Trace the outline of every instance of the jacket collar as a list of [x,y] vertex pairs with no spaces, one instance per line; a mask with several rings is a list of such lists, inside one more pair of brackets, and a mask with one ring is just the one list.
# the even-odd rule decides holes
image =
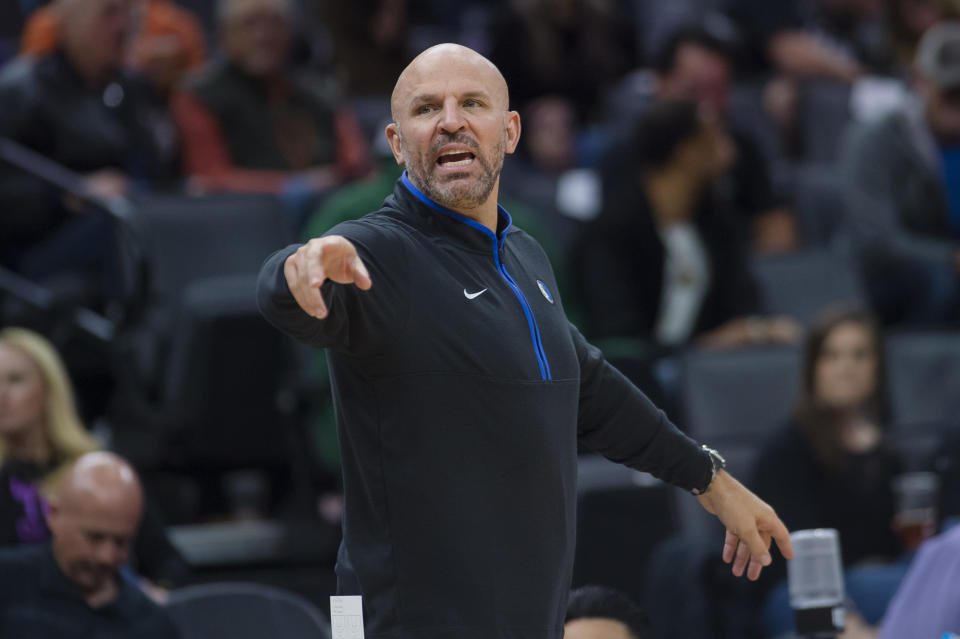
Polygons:
[[506,210],[498,204],[498,226],[496,234],[478,222],[443,206],[432,200],[415,186],[405,170],[396,184],[393,196],[400,210],[412,213],[418,226],[422,231],[451,239],[463,248],[488,254],[502,249],[507,236],[512,229],[512,218]]

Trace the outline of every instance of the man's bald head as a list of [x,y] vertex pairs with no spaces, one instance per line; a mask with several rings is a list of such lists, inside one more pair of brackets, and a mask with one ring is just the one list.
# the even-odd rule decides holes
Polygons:
[[141,485],[132,467],[120,457],[108,452],[94,452],[81,457],[66,471],[49,505],[48,523],[53,536],[54,555],[63,573],[76,584],[90,601],[111,597],[116,592],[119,568],[127,559],[140,522],[143,510],[143,495]]
[[399,115],[408,101],[415,95],[417,86],[427,79],[434,77],[438,69],[445,69],[453,66],[461,68],[464,73],[481,81],[492,96],[496,98],[505,112],[509,107],[509,97],[507,83],[498,68],[489,60],[470,48],[454,43],[442,43],[426,49],[413,59],[401,73],[395,85],[391,98],[391,111],[394,122],[398,122]]
[[122,458],[110,452],[93,452],[80,457],[68,470],[62,479],[55,498],[61,509],[71,510],[106,509],[139,514],[142,509],[143,499],[141,484],[134,469]]

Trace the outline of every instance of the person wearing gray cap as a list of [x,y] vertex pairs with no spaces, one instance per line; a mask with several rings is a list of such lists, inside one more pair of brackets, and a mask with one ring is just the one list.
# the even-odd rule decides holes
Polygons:
[[960,136],[960,22],[943,22],[929,29],[919,43],[912,71],[914,95],[902,108],[876,120],[853,125],[841,148],[841,173],[844,183],[850,241],[874,307],[886,324],[955,324],[960,316]]

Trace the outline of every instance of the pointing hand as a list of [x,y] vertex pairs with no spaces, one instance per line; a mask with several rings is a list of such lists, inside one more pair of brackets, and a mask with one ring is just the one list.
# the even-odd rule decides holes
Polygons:
[[352,243],[342,236],[327,236],[310,240],[287,258],[284,264],[284,274],[289,288],[299,306],[308,314],[319,319],[326,318],[328,311],[321,294],[320,288],[327,279],[342,284],[353,284],[363,290],[369,289],[372,284],[369,274]]

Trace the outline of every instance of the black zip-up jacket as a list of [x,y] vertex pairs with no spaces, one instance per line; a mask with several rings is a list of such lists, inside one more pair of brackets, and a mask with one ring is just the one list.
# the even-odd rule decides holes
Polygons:
[[561,638],[575,545],[577,439],[601,454],[688,489],[707,485],[712,470],[708,457],[567,322],[548,259],[533,237],[514,227],[501,207],[497,234],[437,204],[418,191],[404,174],[379,211],[329,230],[352,241],[374,282],[369,292],[328,282],[322,288],[330,315],[319,321],[300,310],[284,281],[283,263],[298,248],[292,245],[268,258],[261,273],[258,294],[261,311],[277,327],[308,344],[328,348],[343,464],[345,498],[344,535],[337,566],[339,594],[363,594],[367,639],[557,639]]

